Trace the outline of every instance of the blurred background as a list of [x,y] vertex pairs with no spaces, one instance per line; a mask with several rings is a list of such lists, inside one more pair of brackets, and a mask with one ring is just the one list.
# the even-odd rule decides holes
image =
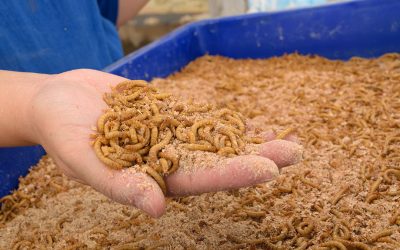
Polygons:
[[135,19],[130,21],[119,30],[120,35],[123,45],[125,54],[128,54],[170,32],[174,29],[180,26],[193,21],[209,18],[234,15],[259,12],[270,12],[288,9],[317,6],[334,2],[345,1],[343,0],[150,0],[146,7],[143,9]]

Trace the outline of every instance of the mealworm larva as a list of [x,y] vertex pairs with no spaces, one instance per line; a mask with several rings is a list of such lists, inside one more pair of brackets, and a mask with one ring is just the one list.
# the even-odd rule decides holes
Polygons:
[[161,100],[168,98],[172,96],[172,94],[168,93],[161,93],[159,94],[155,94],[153,95],[156,99]]
[[330,212],[331,213],[337,217],[337,218],[342,219],[342,217],[343,217],[341,213],[335,209],[331,209]]
[[213,143],[214,145],[217,149],[218,151],[221,147],[220,143],[220,139],[221,135],[219,134],[218,134],[216,135],[215,135],[213,139],[214,143]]
[[151,103],[150,106],[151,109],[154,115],[159,115],[159,109],[155,103]]
[[218,130],[223,134],[224,134],[229,137],[230,141],[232,145],[231,146],[235,149],[239,148],[238,147],[238,145],[235,134],[230,130],[231,129],[227,127],[223,127]]
[[154,169],[146,165],[143,165],[143,167],[144,171],[148,174],[157,182],[161,189],[164,194],[167,192],[166,185],[162,176],[157,173]]
[[395,245],[396,246],[400,246],[400,243],[398,241],[391,239],[393,238],[387,237],[384,237],[377,239],[377,242],[383,242]]
[[177,127],[176,131],[176,135],[177,139],[183,142],[187,142],[188,141],[187,134],[181,131],[185,129],[183,124],[181,124]]
[[174,173],[179,167],[179,157],[170,153],[162,152],[159,153],[160,157],[166,158],[172,162],[172,166],[171,167],[166,173],[168,175]]
[[112,132],[105,133],[105,138],[108,139],[112,139],[117,137],[121,138],[125,138],[129,136],[129,132],[119,131],[110,131]]
[[220,155],[226,156],[230,154],[235,154],[235,150],[231,147],[222,147],[224,148],[220,148],[217,153]]
[[245,126],[243,122],[239,119],[229,115],[226,116],[230,124],[235,125],[237,126],[239,130],[235,130],[238,131],[236,132],[240,134],[244,133],[245,129]]
[[155,162],[157,161],[157,155],[159,151],[169,143],[172,137],[172,133],[170,129],[167,129],[166,137],[157,144],[151,147],[149,153],[149,157],[150,161]]
[[99,133],[103,133],[104,132],[104,128],[105,124],[106,123],[108,119],[118,119],[119,117],[117,113],[110,111],[109,111],[99,117],[97,124],[97,130]]
[[307,173],[303,173],[300,178],[300,181],[307,185],[308,185],[319,190],[320,190],[320,189],[319,185],[314,183],[310,181],[305,178],[305,175],[309,174]]
[[354,249],[367,250],[371,250],[371,248],[367,245],[365,243],[352,241],[340,239],[335,240],[341,243],[345,246],[349,248],[350,249]]
[[312,232],[314,228],[314,224],[311,220],[307,220],[300,223],[299,224],[296,228],[297,232],[301,235],[303,236],[307,236]]
[[375,193],[375,192],[383,180],[381,176],[379,176],[375,182],[371,185],[370,189],[366,198],[366,202],[369,203],[370,203],[377,198],[378,198],[378,194]]
[[320,244],[321,247],[331,247],[336,248],[340,250],[347,250],[347,248],[340,242],[336,240],[331,240],[333,241],[330,241]]
[[136,144],[130,145],[126,145],[125,148],[127,150],[133,151],[137,151],[145,147],[149,141],[150,139],[150,129],[147,127],[146,126],[143,139],[142,140],[138,134],[138,140],[142,142]]
[[105,230],[100,228],[96,228],[92,230],[91,229],[90,234],[101,234],[105,236],[108,236],[108,232]]
[[276,139],[283,139],[287,136],[293,132],[294,132],[294,128],[290,128],[292,127],[288,128],[284,130],[276,136]]
[[287,225],[282,225],[281,230],[279,235],[271,238],[271,242],[276,243],[276,242],[284,240],[288,235],[287,236],[288,232],[288,228]]
[[[201,136],[200,133],[199,134],[200,136],[206,140],[211,144],[215,143],[214,142],[214,139],[211,134],[211,129],[214,127],[210,126],[206,126],[202,131],[203,132]],[[197,131],[200,132],[201,128]]]
[[260,144],[264,142],[265,140],[263,138],[259,137],[244,137],[244,139],[248,142],[256,144]]
[[214,124],[214,121],[210,120],[205,120],[197,122],[192,125],[191,130],[189,133],[189,142],[192,144],[196,143],[197,133],[198,128],[203,127],[201,126],[212,125]]
[[161,169],[162,173],[166,173],[167,172],[169,168],[168,161],[164,158],[160,158],[159,160],[161,167]]
[[103,153],[101,149],[102,143],[103,138],[99,137],[95,142],[94,146],[95,152],[98,158],[104,163],[108,166],[115,169],[121,169],[122,167],[121,165],[114,161],[104,156]]
[[23,249],[23,247],[30,247],[35,244],[33,244],[33,243],[27,240],[20,240],[22,241],[17,241],[12,248],[12,250],[16,250]]
[[[131,162],[136,161],[137,163],[141,163],[142,162],[142,158],[140,154],[136,152],[132,152],[130,153],[125,153],[118,156],[114,156],[112,153],[110,156],[113,160],[116,160],[118,157],[120,160],[129,161]],[[112,158],[115,157],[115,159]]]
[[237,140],[239,148],[243,148],[245,145],[244,141],[240,138],[237,139]]
[[344,194],[349,190],[350,186],[348,185],[347,185],[341,189],[333,198],[331,201],[331,202],[333,205],[337,204],[338,201],[343,197],[344,197]]
[[137,133],[135,128],[134,127],[130,127],[129,130],[129,135],[132,142],[133,143],[135,144],[138,143]]
[[153,250],[157,249],[161,247],[165,247],[169,246],[169,243],[166,241],[160,241],[162,242],[151,243],[153,244],[148,247],[146,247],[146,250]]
[[158,134],[158,129],[157,127],[153,127],[152,129],[151,127],[151,134],[150,139],[151,137],[150,142],[150,146],[153,146],[157,144]]
[[391,183],[392,181],[390,177],[390,175],[391,175],[395,176],[399,181],[400,179],[400,170],[394,169],[388,169],[384,172],[383,176],[386,182]]
[[347,240],[351,237],[349,229],[346,227],[341,223],[337,223],[334,227],[333,232],[333,238],[336,239],[340,238],[343,239]]
[[202,106],[191,106],[184,112],[188,113],[201,112],[206,112],[212,109],[212,106],[210,105],[204,105]]
[[72,222],[72,219],[68,218],[63,218],[59,220],[56,225],[56,227],[60,232],[63,228],[63,224],[67,222],[69,223]]
[[182,146],[183,146],[187,149],[194,151],[198,150],[203,151],[216,152],[216,148],[215,147],[211,145],[195,144],[182,144]]
[[160,130],[164,130],[163,129],[169,126],[171,129],[175,129],[174,128],[179,126],[181,124],[178,120],[171,118],[167,117],[160,125]]
[[389,220],[390,225],[392,225],[396,224],[397,221],[400,217],[400,210],[399,208]]
[[394,232],[394,230],[392,229],[385,229],[387,230],[383,230],[370,236],[369,242],[372,243],[376,241],[380,238],[392,235]]
[[244,209],[246,210],[242,210],[247,214],[247,216],[255,218],[265,217],[266,214],[265,211],[255,211]]
[[120,92],[128,89],[132,89],[136,87],[145,87],[149,84],[146,81],[142,80],[127,80],[117,84],[114,88],[116,90]]

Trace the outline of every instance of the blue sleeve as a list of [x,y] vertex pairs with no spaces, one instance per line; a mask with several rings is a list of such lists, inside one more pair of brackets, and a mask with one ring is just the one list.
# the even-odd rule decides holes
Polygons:
[[119,0],[97,0],[97,1],[101,15],[105,18],[112,22],[114,24],[116,24],[118,15],[118,8]]

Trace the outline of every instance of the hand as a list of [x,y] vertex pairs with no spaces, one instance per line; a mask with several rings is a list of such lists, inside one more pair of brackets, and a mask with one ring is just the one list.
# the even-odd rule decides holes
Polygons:
[[[154,217],[160,217],[165,211],[165,201],[163,193],[156,182],[150,177],[143,173],[135,173],[127,170],[117,171],[108,168],[97,158],[91,145],[89,135],[95,132],[91,129],[96,123],[98,118],[107,107],[102,98],[104,92],[109,92],[111,86],[126,80],[125,78],[93,70],[75,70],[46,78],[32,99],[29,112],[32,121],[35,141],[41,144],[66,175],[77,181],[89,185],[114,200],[124,204],[134,205]],[[178,170],[177,172],[165,178],[168,189],[168,195],[177,196],[238,188],[252,185],[270,180],[279,175],[278,167],[282,167],[297,163],[301,157],[301,148],[297,143],[284,140],[272,140],[261,145],[259,155],[238,156],[226,160],[224,164],[207,169],[200,169],[190,174]],[[272,139],[273,135],[269,134],[266,139]]]

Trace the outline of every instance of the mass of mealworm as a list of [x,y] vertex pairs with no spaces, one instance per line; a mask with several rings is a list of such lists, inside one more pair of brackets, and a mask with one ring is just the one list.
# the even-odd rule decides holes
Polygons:
[[[264,60],[235,60],[222,57],[205,56],[194,61],[177,73],[165,79],[154,79],[151,84],[162,92],[169,92],[180,98],[178,102],[190,103],[191,98],[202,100],[218,108],[228,108],[242,114],[246,120],[246,128],[256,131],[268,128],[282,132],[281,137],[292,131],[288,127],[294,126],[305,151],[303,162],[293,167],[284,168],[276,180],[249,188],[226,192],[219,192],[173,199],[167,198],[167,213],[158,219],[152,219],[136,209],[114,203],[90,188],[69,180],[59,172],[51,159],[46,157],[26,177],[22,178],[20,187],[12,194],[3,198],[0,213],[0,248],[12,248],[29,249],[34,247],[46,249],[97,249],[304,249],[332,250],[336,249],[400,249],[400,134],[400,55],[391,53],[374,59],[353,58],[346,61],[330,60],[321,57],[292,54]],[[197,136],[204,132],[200,127]]]
[[[162,150],[167,146],[175,141],[174,147],[183,147],[190,151],[200,150],[201,151],[214,152],[222,156],[233,156],[240,153],[247,142],[256,143],[262,143],[262,138],[245,136],[245,119],[240,113],[227,109],[216,109],[209,105],[197,105],[190,103],[178,102],[172,95],[165,93],[160,93],[156,88],[141,80],[131,80],[120,83],[113,88],[111,93],[106,93],[103,98],[109,107],[97,121],[97,133],[93,136],[95,140],[93,145],[98,158],[109,167],[116,169],[131,167],[136,165],[156,180],[165,194],[166,186],[162,177],[173,173],[179,168],[180,155]],[[282,138],[287,135],[291,131],[284,131]]]

